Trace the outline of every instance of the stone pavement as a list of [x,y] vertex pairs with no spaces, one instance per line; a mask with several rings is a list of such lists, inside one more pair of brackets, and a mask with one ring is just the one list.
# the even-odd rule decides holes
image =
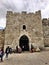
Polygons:
[[7,59],[5,57],[3,62],[0,62],[0,65],[49,65],[49,51],[43,51],[41,52],[36,52],[32,53],[26,52],[19,54],[14,54],[14,53],[8,56],[10,57]]

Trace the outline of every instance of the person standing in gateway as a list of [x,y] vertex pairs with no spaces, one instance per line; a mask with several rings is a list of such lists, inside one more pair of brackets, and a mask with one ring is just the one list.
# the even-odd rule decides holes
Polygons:
[[6,57],[7,59],[10,52],[10,50],[9,46],[8,46],[5,51],[6,55]]

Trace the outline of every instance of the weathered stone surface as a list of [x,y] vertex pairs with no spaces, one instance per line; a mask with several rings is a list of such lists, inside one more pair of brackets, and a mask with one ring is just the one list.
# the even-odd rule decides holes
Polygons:
[[3,47],[4,47],[5,35],[5,30],[0,30],[0,48]]
[[43,30],[44,40],[44,44],[45,46],[49,46],[49,19],[44,19],[42,20],[43,26]]

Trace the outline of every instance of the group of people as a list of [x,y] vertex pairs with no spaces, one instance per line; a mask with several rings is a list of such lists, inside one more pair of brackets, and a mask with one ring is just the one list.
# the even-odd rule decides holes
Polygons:
[[1,62],[3,62],[3,58],[4,54],[6,54],[6,58],[8,58],[8,54],[11,53],[12,53],[12,48],[11,48],[8,46],[5,51],[5,53],[3,48],[0,48],[0,56]]
[[[0,57],[1,61],[3,61],[3,57],[5,53],[6,55],[6,58],[8,58],[8,55],[12,53],[12,48],[11,48],[8,46],[5,51],[4,53],[4,49],[2,48],[0,48]],[[22,51],[21,47],[20,46],[16,46],[16,52],[21,53]],[[31,46],[31,52],[34,52],[35,50],[32,44]]]

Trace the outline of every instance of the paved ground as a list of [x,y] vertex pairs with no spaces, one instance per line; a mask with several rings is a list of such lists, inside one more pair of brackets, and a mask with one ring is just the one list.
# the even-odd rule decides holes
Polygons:
[[13,54],[9,55],[8,61],[5,57],[4,60],[4,62],[0,62],[0,65],[49,65],[49,51],[44,51],[40,52],[36,52],[32,53],[27,52],[19,54]]

